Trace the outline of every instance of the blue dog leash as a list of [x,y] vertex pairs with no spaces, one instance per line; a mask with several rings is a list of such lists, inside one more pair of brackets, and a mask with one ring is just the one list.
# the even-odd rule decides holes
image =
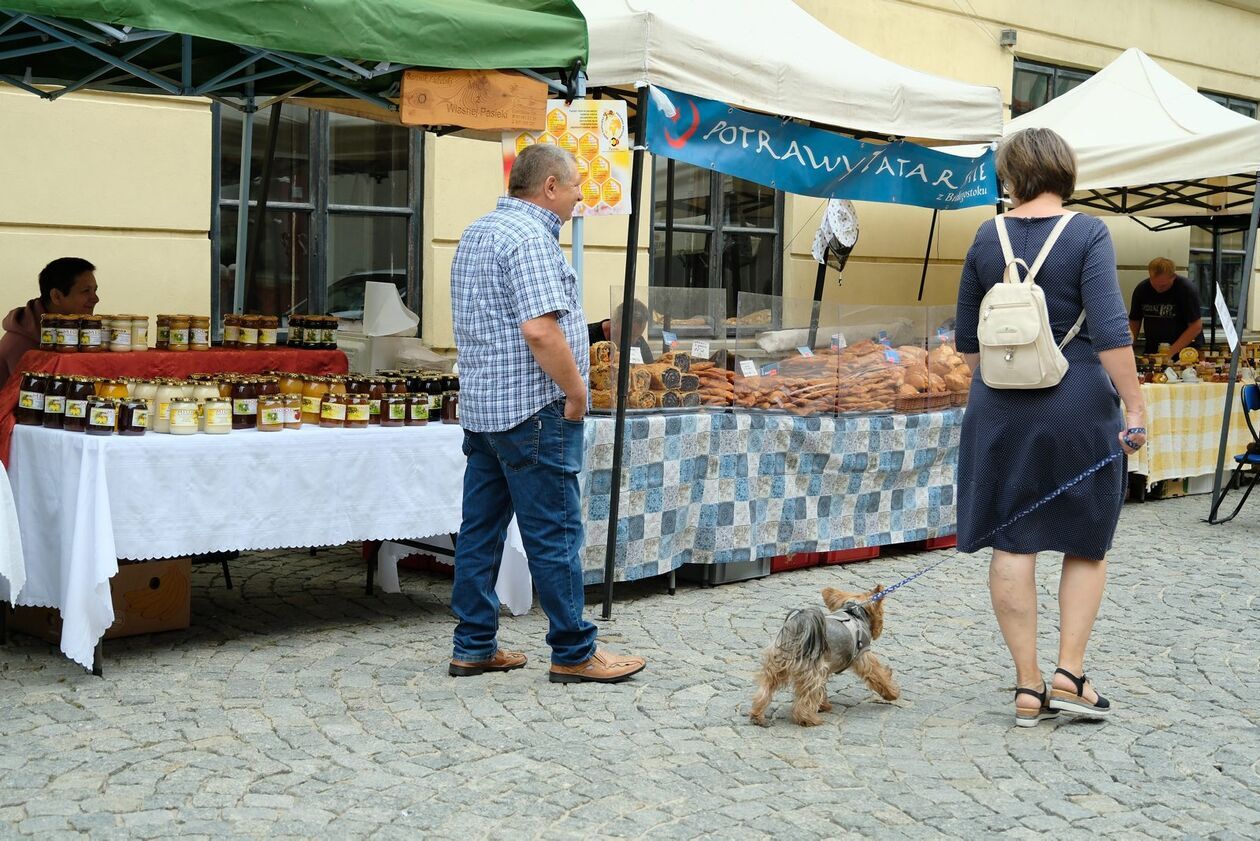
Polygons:
[[[1040,507],[1046,504],[1124,455],[1123,451],[1118,451],[1097,463],[1079,475],[1019,512],[1015,516],[983,536],[978,542],[982,543]],[[902,580],[874,595],[862,604],[870,604],[880,601],[898,589],[960,554],[955,552]],[[1129,428],[1125,434],[1125,442],[1129,447],[1134,447],[1130,435],[1145,434],[1144,428]]]

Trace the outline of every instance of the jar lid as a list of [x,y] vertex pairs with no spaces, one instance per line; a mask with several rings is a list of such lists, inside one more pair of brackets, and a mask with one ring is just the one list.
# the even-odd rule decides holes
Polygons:
[[195,398],[190,398],[180,396],[182,397],[176,397],[172,399],[171,403],[189,403],[194,404],[197,402]]

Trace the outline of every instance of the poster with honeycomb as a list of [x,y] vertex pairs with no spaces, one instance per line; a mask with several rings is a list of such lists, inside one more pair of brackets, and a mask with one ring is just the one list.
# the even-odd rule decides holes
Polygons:
[[569,104],[559,100],[547,100],[546,128],[543,132],[520,131],[505,132],[502,141],[505,192],[511,168],[519,151],[536,143],[557,144],[575,155],[581,179],[581,197],[573,216],[596,216],[627,215],[631,212],[629,192],[632,154],[630,147],[626,102],[617,101],[576,100]]

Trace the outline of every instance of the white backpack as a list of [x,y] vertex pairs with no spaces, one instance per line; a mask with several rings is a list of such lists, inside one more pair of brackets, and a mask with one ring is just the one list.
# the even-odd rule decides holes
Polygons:
[[[986,293],[981,304],[977,333],[980,346],[980,371],[985,384],[994,389],[1034,389],[1050,387],[1059,384],[1069,367],[1062,350],[1080,331],[1085,321],[1084,311],[1060,344],[1054,342],[1043,291],[1035,282],[1035,276],[1065,227],[1075,213],[1070,211],[1062,216],[1051,232],[1031,268],[1023,260],[1014,256],[1003,216],[997,216],[995,223],[1006,263],[1003,281],[996,284]],[[1021,282],[1018,266],[1024,266],[1026,274]]]

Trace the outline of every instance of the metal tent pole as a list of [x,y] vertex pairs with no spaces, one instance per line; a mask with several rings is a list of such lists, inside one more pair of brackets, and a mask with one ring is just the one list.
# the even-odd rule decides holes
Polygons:
[[819,324],[826,272],[827,267],[824,254],[824,262],[819,264],[817,268],[810,327],[808,338],[808,348],[813,349],[816,345],[817,331]]
[[1211,317],[1211,327],[1209,349],[1213,348],[1215,344],[1218,321],[1218,317],[1215,306],[1215,298],[1217,290],[1220,286],[1222,269],[1221,260],[1221,238],[1219,219],[1214,218],[1212,228],[1213,241],[1212,260],[1212,299],[1208,304]]
[[247,288],[252,288],[257,272],[261,245],[264,237],[268,198],[280,124],[283,101],[278,101],[270,108],[268,138],[266,152],[261,173],[261,191],[249,241],[248,259],[245,267]]
[[604,573],[603,619],[611,619],[619,525],[619,506],[625,433],[625,415],[628,387],[634,294],[637,270],[638,246],[646,128],[647,87],[640,87],[637,96],[630,199],[632,208],[628,224],[625,273],[619,342],[616,407],[607,540]]
[[1245,253],[1238,310],[1235,320],[1236,331],[1239,337],[1239,343],[1232,352],[1217,460],[1213,486],[1212,505],[1208,521],[1216,524],[1215,514],[1221,499],[1223,474],[1229,435],[1236,381],[1241,349],[1241,338],[1244,326],[1252,277],[1255,267],[1255,255],[1257,227],[1260,222],[1260,171],[1257,171],[1249,223],[1245,243]]
[[233,312],[240,313],[244,312],[245,292],[245,273],[248,256],[248,243],[249,197],[251,177],[253,123],[256,105],[250,84],[251,93],[245,102],[242,136],[242,146],[240,170],[239,201],[237,225],[236,259],[234,277]]
[[923,264],[917,301],[922,302],[925,291],[925,284],[933,241],[939,213],[939,210],[933,209],[931,222]]

